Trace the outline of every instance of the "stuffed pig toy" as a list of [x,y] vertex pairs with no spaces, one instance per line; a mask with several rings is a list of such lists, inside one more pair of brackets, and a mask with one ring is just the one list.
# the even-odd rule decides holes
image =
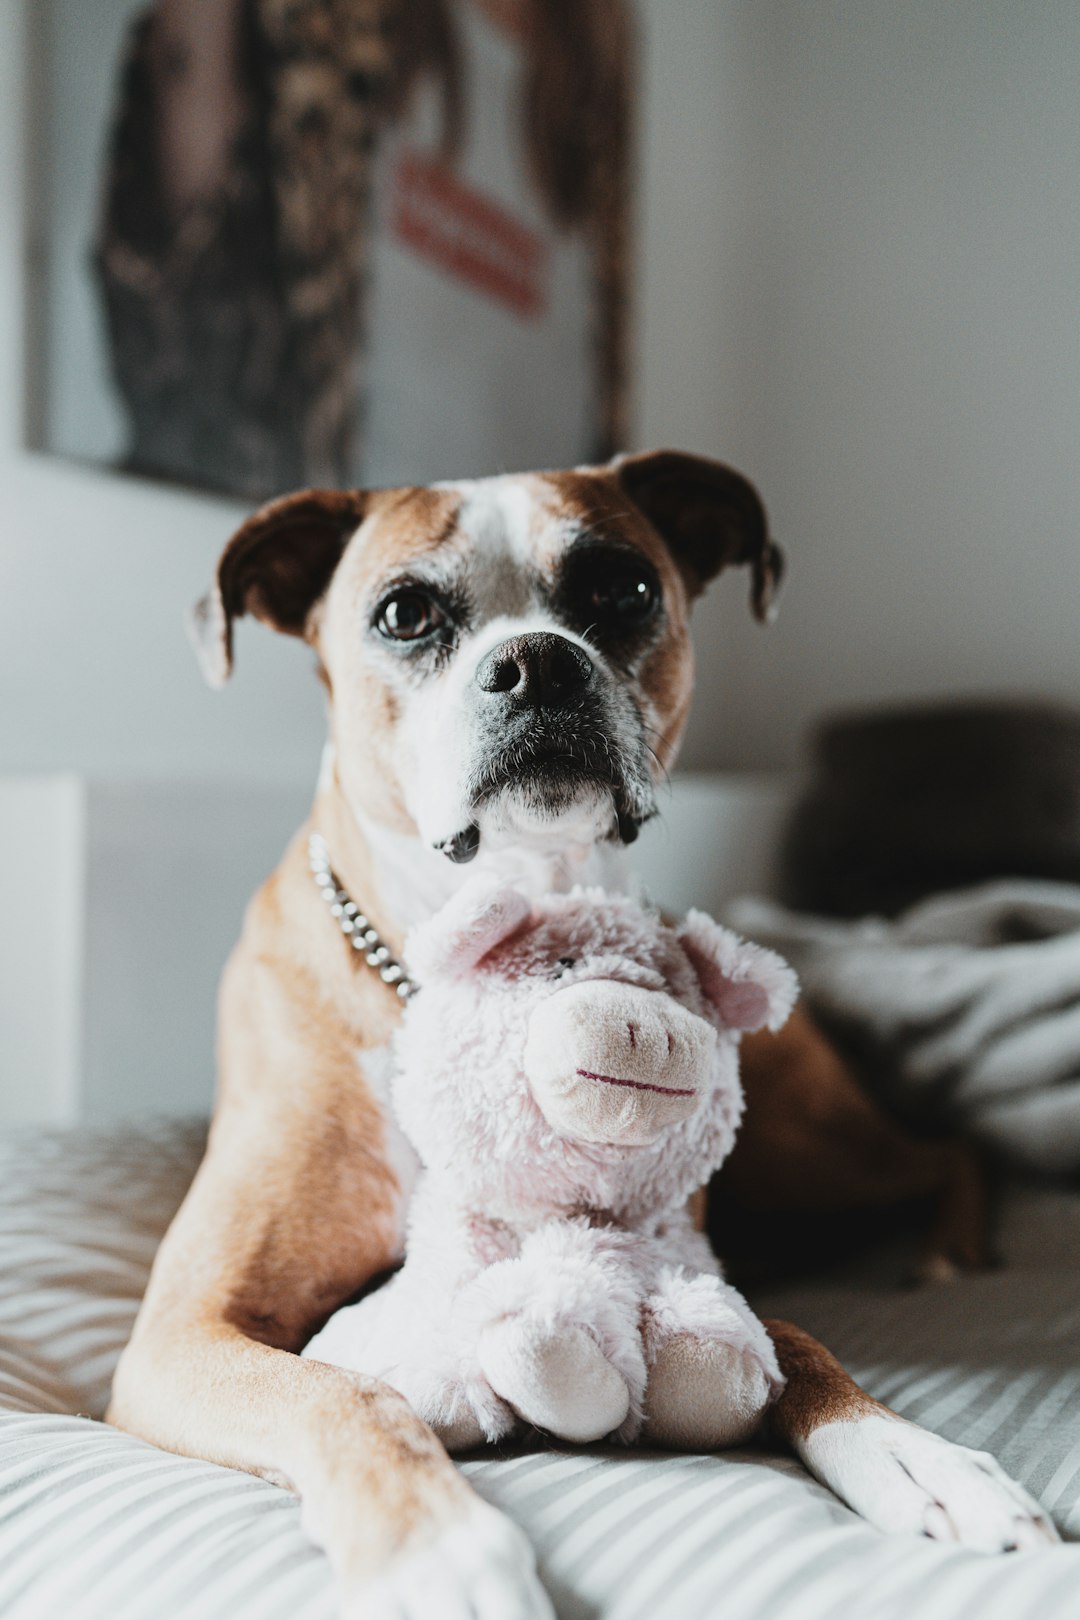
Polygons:
[[410,1208],[406,1264],[382,1290],[336,1314],[304,1353],[379,1377],[396,1387],[453,1450],[508,1436],[525,1421],[568,1441],[646,1437],[656,1443],[711,1448],[746,1440],[782,1383],[771,1340],[740,1294],[726,1283],[705,1239],[693,1230],[686,1204],[730,1152],[742,1106],[737,1062],[740,1032],[781,1026],[796,999],[795,974],[777,955],[740,939],[697,911],[675,929],[631,900],[588,889],[532,901],[513,889],[467,889],[408,937],[404,960],[421,988],[407,1005],[395,1046],[393,1107],[424,1168]]

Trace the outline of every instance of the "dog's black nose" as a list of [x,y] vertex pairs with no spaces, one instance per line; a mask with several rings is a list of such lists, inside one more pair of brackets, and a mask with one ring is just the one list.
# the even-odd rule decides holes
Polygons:
[[503,642],[486,655],[477,668],[476,679],[482,690],[490,694],[506,694],[516,701],[535,707],[561,707],[581,694],[593,679],[594,667],[588,655],[578,646],[564,637],[552,633],[540,632],[526,634]]

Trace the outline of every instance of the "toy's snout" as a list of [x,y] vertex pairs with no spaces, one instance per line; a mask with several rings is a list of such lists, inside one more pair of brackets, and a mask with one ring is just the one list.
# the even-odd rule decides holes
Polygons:
[[667,993],[604,979],[582,981],[555,993],[539,1004],[530,1021],[524,1057],[525,1073],[539,1107],[550,1124],[563,1135],[593,1142],[641,1146],[652,1143],[665,1129],[694,1113],[708,1080],[717,1037],[710,1023],[690,1012]]

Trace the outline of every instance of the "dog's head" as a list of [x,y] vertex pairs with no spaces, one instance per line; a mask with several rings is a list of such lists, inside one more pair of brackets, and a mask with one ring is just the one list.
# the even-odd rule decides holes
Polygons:
[[671,452],[623,457],[601,468],[372,492],[306,492],[269,504],[247,521],[223,552],[213,588],[195,611],[196,642],[210,682],[221,685],[231,672],[233,621],[247,612],[313,645],[331,700],[331,732],[341,786],[353,811],[420,837],[455,860],[468,859],[485,839],[557,836],[587,842],[607,836],[629,842],[654,809],[654,784],[673,759],[686,720],[692,684],[688,604],[721,569],[736,564],[751,568],[753,611],[766,618],[782,569],[760,498],[745,478],[717,462]]

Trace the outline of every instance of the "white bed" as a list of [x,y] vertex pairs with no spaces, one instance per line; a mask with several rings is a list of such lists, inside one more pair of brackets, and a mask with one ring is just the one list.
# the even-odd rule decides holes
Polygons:
[[[0,1616],[15,1620],[330,1620],[336,1610],[327,1562],[304,1536],[296,1502],[283,1491],[238,1473],[162,1453],[101,1424],[112,1367],[127,1336],[157,1241],[188,1182],[200,1150],[203,1127],[173,1123],[109,1134],[13,1130],[0,1138]],[[748,1452],[704,1458],[539,1446],[462,1463],[477,1489],[527,1527],[562,1620],[835,1620],[1074,1620],[1080,1612],[1080,1546],[993,1559],[918,1540],[883,1537],[853,1516],[788,1458]],[[930,1296],[851,1274],[756,1302],[791,1316],[829,1341],[872,1391],[944,1435],[992,1451],[1050,1508],[1066,1538],[1080,1532],[1080,1196],[1018,1187],[1006,1211],[1006,1269],[960,1282]]]

